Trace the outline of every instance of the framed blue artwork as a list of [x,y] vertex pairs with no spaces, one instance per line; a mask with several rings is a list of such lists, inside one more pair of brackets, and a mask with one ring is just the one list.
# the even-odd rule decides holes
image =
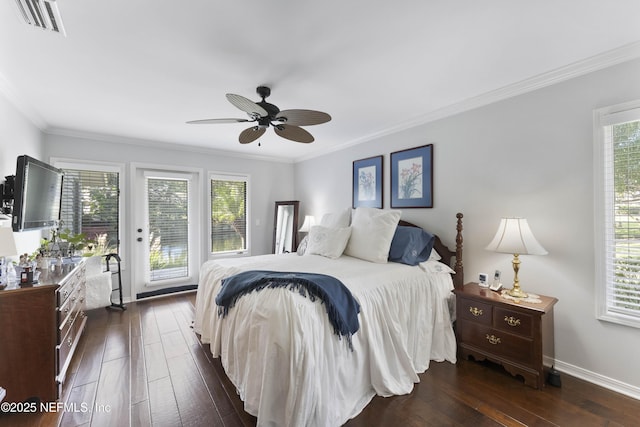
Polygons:
[[353,161],[353,182],[352,180],[353,190],[352,194],[353,200],[353,208],[362,207],[382,208],[383,204],[383,156],[379,156]]
[[433,144],[428,145],[391,153],[391,208],[433,208]]

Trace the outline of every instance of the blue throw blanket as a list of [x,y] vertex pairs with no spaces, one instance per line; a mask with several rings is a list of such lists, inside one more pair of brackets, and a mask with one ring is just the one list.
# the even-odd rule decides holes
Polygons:
[[218,311],[220,315],[226,316],[239,298],[248,293],[266,288],[286,287],[290,290],[297,290],[303,297],[308,295],[312,302],[319,298],[325,305],[327,314],[336,334],[340,337],[346,337],[351,350],[353,351],[351,337],[359,328],[358,314],[360,310],[360,306],[348,289],[342,282],[335,278],[327,275],[312,273],[282,272],[259,270],[252,270],[233,275],[222,280],[222,287],[215,300],[219,307]]

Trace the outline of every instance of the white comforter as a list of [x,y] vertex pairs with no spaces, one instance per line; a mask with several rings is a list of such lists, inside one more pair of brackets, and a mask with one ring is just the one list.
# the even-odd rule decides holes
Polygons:
[[[195,329],[204,343],[210,343],[213,356],[220,357],[229,378],[235,385],[248,413],[257,416],[257,426],[339,426],[362,411],[374,395],[387,396],[410,393],[420,378],[416,375],[428,369],[430,360],[456,362],[456,346],[448,305],[453,286],[450,274],[425,272],[425,268],[394,263],[377,264],[346,256],[334,260],[314,255],[283,254],[209,261],[202,266],[196,302]],[[215,299],[223,278],[241,271],[258,269],[281,271],[318,272],[335,276],[348,287],[361,306],[360,329],[353,337],[353,351],[349,350],[347,342],[334,334],[323,305],[284,288],[266,289],[243,296],[225,318],[219,317]]]

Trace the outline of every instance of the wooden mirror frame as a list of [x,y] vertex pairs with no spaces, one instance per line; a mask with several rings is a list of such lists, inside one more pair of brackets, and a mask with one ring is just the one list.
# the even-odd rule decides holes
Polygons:
[[275,204],[274,218],[273,237],[272,253],[276,253],[276,236],[279,234],[278,225],[280,222],[278,216],[280,206],[293,206],[293,210],[292,231],[291,229],[292,237],[292,246],[289,251],[285,250],[284,253],[290,252],[294,252],[297,250],[298,242],[298,223],[299,201],[276,201]]

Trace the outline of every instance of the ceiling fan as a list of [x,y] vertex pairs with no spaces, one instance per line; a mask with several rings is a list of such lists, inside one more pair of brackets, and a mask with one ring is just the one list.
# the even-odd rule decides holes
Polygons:
[[299,126],[307,126],[325,123],[331,120],[331,116],[323,112],[311,110],[299,109],[281,110],[276,106],[265,101],[271,92],[270,88],[265,86],[259,86],[256,90],[262,101],[254,102],[242,96],[233,94],[226,94],[227,100],[232,104],[249,115],[249,119],[232,118],[209,119],[188,121],[187,124],[211,124],[224,123],[253,122],[257,124],[246,129],[239,134],[239,142],[243,144],[251,143],[264,134],[269,126],[273,127],[276,134],[282,137],[296,142],[309,143],[314,142],[314,137],[307,131]]

